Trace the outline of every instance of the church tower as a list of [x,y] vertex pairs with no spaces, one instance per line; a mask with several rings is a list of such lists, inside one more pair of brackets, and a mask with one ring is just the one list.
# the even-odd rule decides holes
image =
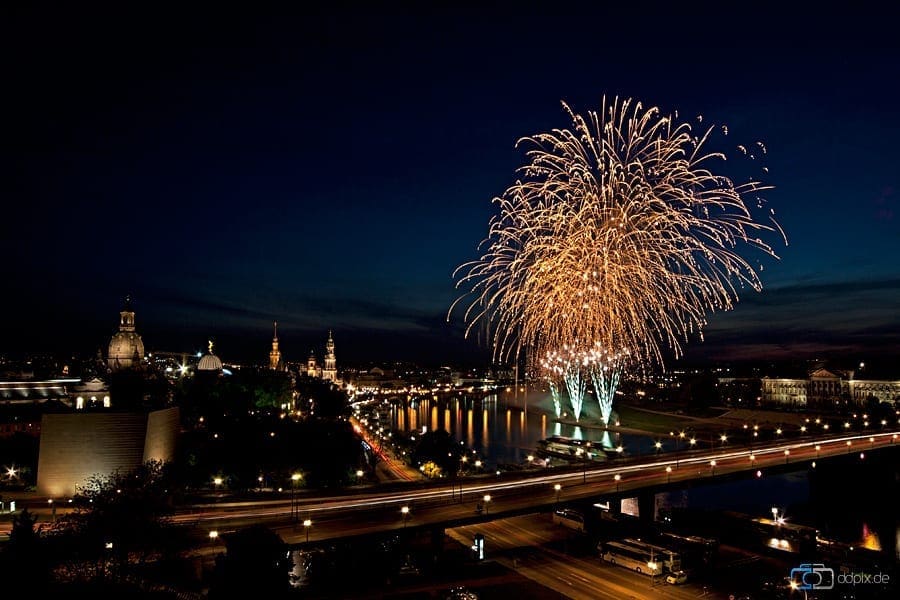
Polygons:
[[272,343],[272,348],[269,354],[269,367],[273,370],[281,370],[283,366],[281,354],[279,348],[279,344],[277,336],[277,321],[273,323],[274,329],[274,333]]
[[334,349],[334,342],[332,337],[332,333],[329,329],[329,336],[326,345],[326,351],[324,361],[324,367],[322,373],[322,379],[333,382],[337,382],[337,376],[336,361]]
[[313,350],[311,349],[307,364],[307,375],[310,377],[318,377],[318,370],[316,362],[316,358]]

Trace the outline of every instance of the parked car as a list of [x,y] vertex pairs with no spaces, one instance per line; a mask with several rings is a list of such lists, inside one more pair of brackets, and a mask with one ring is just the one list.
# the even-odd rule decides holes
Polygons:
[[683,571],[677,571],[666,574],[666,582],[673,585],[682,584],[687,581],[687,573]]

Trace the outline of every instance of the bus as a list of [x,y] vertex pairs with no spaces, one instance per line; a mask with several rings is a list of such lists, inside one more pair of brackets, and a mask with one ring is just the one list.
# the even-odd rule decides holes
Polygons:
[[620,541],[624,544],[637,548],[645,552],[652,554],[655,562],[660,563],[664,571],[669,572],[682,571],[682,561],[679,553],[668,548],[633,538],[626,538]]
[[659,535],[661,543],[679,552],[686,567],[694,568],[712,566],[716,561],[719,543],[716,539],[692,535],[685,535],[667,531]]
[[585,532],[585,519],[583,514],[576,510],[569,508],[561,508],[553,512],[552,520],[554,524],[561,525],[580,532]]
[[655,553],[617,541],[612,541],[602,544],[601,559],[611,564],[618,565],[652,577],[663,573],[662,563],[655,560]]

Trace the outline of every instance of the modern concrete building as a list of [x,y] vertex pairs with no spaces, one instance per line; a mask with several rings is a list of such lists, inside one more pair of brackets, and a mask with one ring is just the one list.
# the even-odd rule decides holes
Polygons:
[[172,407],[148,412],[117,412],[113,411],[60,413],[46,413],[42,416],[37,477],[37,491],[50,497],[71,497],[94,475],[106,476],[115,472],[128,472],[151,460],[168,462],[174,459],[177,434],[179,429],[179,408]]

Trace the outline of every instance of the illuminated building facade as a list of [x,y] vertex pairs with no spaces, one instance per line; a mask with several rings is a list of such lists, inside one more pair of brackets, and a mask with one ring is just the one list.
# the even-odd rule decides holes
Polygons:
[[320,369],[315,356],[315,352],[311,349],[307,362],[306,374],[311,377],[317,377],[327,381],[337,383],[337,372],[334,340],[330,329],[325,349],[324,364]]
[[802,408],[808,406],[826,407],[847,403],[861,405],[873,399],[880,403],[900,404],[900,381],[855,379],[853,372],[839,372],[822,368],[814,371],[805,379],[789,378],[771,378],[765,377],[761,379],[762,402],[767,403]]
[[177,434],[179,427],[179,408],[173,407],[149,412],[101,412],[45,413],[41,419],[37,480],[37,491],[50,497],[71,496],[94,475],[106,476],[118,471],[127,472],[150,460],[168,462],[174,459]]

